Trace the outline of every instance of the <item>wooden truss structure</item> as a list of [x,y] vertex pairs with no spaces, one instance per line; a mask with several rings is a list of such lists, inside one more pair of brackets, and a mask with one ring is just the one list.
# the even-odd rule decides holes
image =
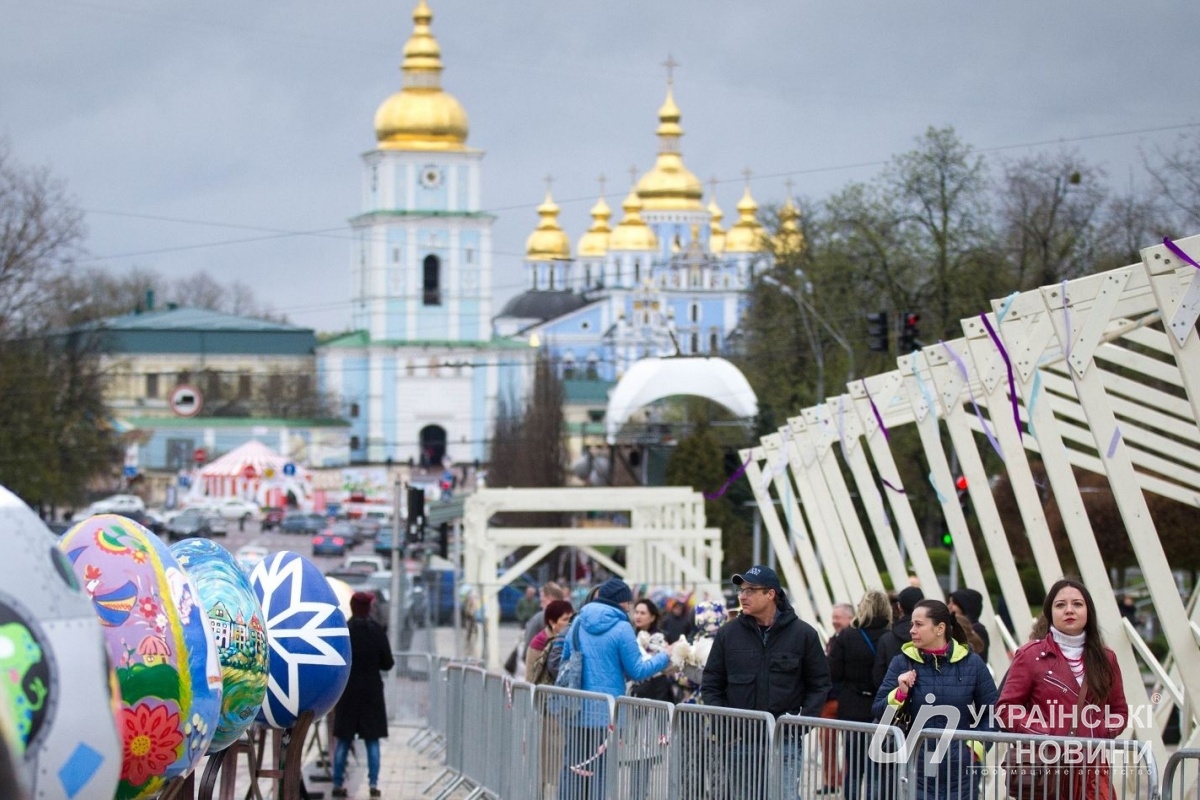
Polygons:
[[[1200,506],[1200,341],[1196,329],[1200,303],[1200,236],[1144,249],[1141,263],[992,301],[991,311],[962,320],[963,337],[930,345],[897,361],[897,369],[848,384],[845,393],[801,412],[742,456],[771,541],[799,612],[828,626],[833,601],[856,601],[866,588],[880,586],[880,566],[896,577],[914,572],[928,597],[942,593],[887,438],[890,430],[916,425],[932,485],[967,585],[984,589],[984,574],[957,495],[953,463],[965,478],[985,548],[1016,631],[1003,630],[985,593],[984,621],[992,635],[991,664],[998,676],[1008,667],[1006,649],[1024,641],[1032,621],[1007,534],[1027,535],[1044,588],[1063,574],[1027,455],[1035,452],[1044,464],[1081,577],[1095,598],[1101,627],[1119,659],[1131,710],[1138,710],[1134,733],[1164,755],[1161,730],[1172,707],[1180,708],[1185,740],[1194,738],[1194,696],[1200,689],[1200,614],[1195,597],[1182,598],[1147,506],[1145,491]],[[1120,615],[1116,591],[1090,525],[1072,467],[1106,475],[1169,648],[1166,659],[1155,658],[1137,629]],[[1015,494],[1024,531],[1004,531],[980,450],[996,448]],[[1152,694],[1136,676],[1148,669],[1160,691]],[[883,564],[871,554],[873,540]]]
[[[698,597],[720,597],[721,570],[723,555],[720,529],[705,527],[704,497],[689,487],[623,488],[486,488],[466,498],[463,518],[464,580],[480,592],[484,617],[482,651],[490,666],[498,669],[506,653],[499,644],[499,607],[496,594],[559,547],[574,547],[632,585],[664,586],[695,592]],[[629,519],[628,527],[516,528],[492,526],[493,515],[505,511],[576,512],[620,512]],[[623,566],[598,547],[615,546],[624,548]],[[506,568],[502,566],[519,548],[534,548]]]

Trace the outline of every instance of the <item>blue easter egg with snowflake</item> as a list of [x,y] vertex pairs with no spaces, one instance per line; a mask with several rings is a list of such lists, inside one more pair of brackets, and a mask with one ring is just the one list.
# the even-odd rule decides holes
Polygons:
[[101,625],[108,653],[116,671],[121,699],[117,721],[123,744],[121,779],[114,797],[118,800],[140,800],[157,796],[170,779],[185,776],[195,769],[210,745],[221,709],[222,679],[210,625],[195,586],[165,544],[156,536],[132,520],[118,515],[95,515],[75,524],[59,542]]
[[251,584],[259,600],[266,624],[270,653],[270,681],[266,699],[260,710],[259,721],[273,728],[291,728],[303,712],[311,711],[316,719],[328,714],[340,697],[349,678],[351,654],[347,623],[333,588],[315,565],[299,554],[285,551],[271,554],[256,565],[251,574]]
[[254,721],[265,698],[269,671],[269,655],[266,630],[261,607],[247,576],[230,553],[222,546],[208,539],[192,538],[172,544],[170,550],[196,586],[201,604],[207,613],[221,669],[223,684],[221,713],[209,752],[217,752],[233,744]]
[[[54,536],[28,506],[8,490],[0,486],[0,536],[4,556],[0,561],[0,675],[0,736],[21,787],[38,800],[69,800],[87,797],[113,798],[122,769],[122,741],[113,718],[117,702],[115,678],[106,658],[101,627],[64,554],[57,548]],[[21,796],[0,779],[0,797]]]

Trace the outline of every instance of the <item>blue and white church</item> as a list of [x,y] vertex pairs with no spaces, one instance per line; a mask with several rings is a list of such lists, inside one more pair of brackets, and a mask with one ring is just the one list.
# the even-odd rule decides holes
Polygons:
[[377,463],[420,458],[423,465],[438,466],[446,455],[459,462],[487,458],[486,448],[500,395],[519,385],[529,356],[528,344],[492,334],[492,217],[480,208],[483,151],[468,147],[468,117],[458,100],[441,87],[441,50],[431,31],[432,13],[424,0],[413,13],[414,29],[403,50],[401,90],[384,100],[375,117],[376,147],[363,155],[362,211],[351,220],[356,239],[351,275],[352,332],[319,347],[316,366],[322,390],[340,397],[351,424],[351,461]]
[[502,335],[527,337],[556,356],[564,377],[617,381],[637,361],[648,356],[722,356],[737,350],[740,324],[754,276],[772,265],[774,254],[803,247],[798,210],[790,197],[780,212],[781,230],[770,243],[757,217],[758,206],[747,186],[736,207],[738,218],[726,231],[722,226],[723,214],[712,195],[705,206],[701,183],[683,162],[681,114],[668,76],[667,96],[658,113],[658,151],[654,167],[635,180],[621,205],[622,215],[616,226],[611,225],[612,212],[602,192],[591,212],[592,223],[572,251],[568,236],[558,223],[558,208],[549,193],[537,210],[541,220],[528,239],[525,263],[528,289],[510,300],[496,317],[496,332]]

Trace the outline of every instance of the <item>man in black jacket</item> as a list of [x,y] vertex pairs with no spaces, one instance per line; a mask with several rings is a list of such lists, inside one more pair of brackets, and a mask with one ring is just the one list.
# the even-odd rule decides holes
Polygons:
[[[701,693],[705,705],[767,711],[776,716],[791,714],[819,717],[831,685],[827,660],[815,629],[797,617],[785,595],[775,571],[766,566],[756,565],[742,574],[732,576],[741,602],[741,615],[717,630],[703,674]],[[796,788],[801,761],[800,743],[798,739],[783,746],[785,786]],[[765,766],[770,753],[739,752],[738,743],[730,743],[730,758],[755,759]],[[732,793],[763,791],[765,786],[730,786]]]

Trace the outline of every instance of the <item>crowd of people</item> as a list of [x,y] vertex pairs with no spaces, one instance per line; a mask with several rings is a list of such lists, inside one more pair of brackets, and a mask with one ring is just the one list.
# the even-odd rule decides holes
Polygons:
[[[774,570],[760,564],[732,577],[740,608],[727,612],[722,603],[676,595],[661,605],[614,578],[594,588],[577,610],[562,587],[549,582],[525,606],[523,678],[534,684],[553,684],[576,652],[581,654],[580,678],[572,688],[605,694],[767,712],[774,716],[793,715],[927,729],[1116,738],[1129,720],[1122,680],[1113,652],[1103,644],[1092,597],[1081,582],[1066,577],[1051,586],[1029,642],[1017,649],[999,687],[986,659],[992,644],[981,618],[984,597],[974,589],[954,590],[945,601],[925,597],[917,585],[891,595],[877,588],[866,591],[856,605],[837,604],[831,615],[833,634],[824,645],[816,629],[796,614]],[[607,716],[582,714],[543,736],[543,782],[571,799],[604,796],[604,759],[594,758],[606,740]],[[870,757],[869,732],[823,727],[814,741],[820,753],[819,794],[888,800],[898,765]],[[975,800],[980,794],[981,764],[989,743],[957,735],[939,758],[918,758],[915,792],[919,800]],[[1060,800],[1108,800],[1113,792],[1107,767],[1094,756],[1051,796]],[[782,785],[800,787],[801,745],[781,748]],[[631,787],[643,796],[652,760],[631,764]],[[730,764],[757,754],[739,751],[742,742],[729,742],[723,757]],[[727,787],[729,796],[757,796],[758,789]],[[933,748],[939,740],[926,736],[920,746]]]

